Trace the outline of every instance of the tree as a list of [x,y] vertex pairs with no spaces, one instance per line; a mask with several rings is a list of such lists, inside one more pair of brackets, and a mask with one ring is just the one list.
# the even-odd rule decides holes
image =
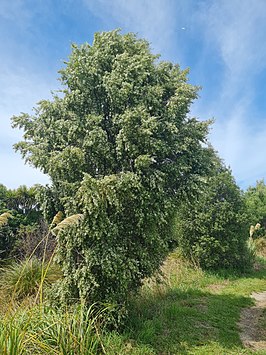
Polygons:
[[174,243],[171,221],[180,198],[186,193],[192,193],[197,187],[201,176],[206,174],[209,167],[209,149],[202,144],[206,141],[209,122],[201,122],[188,116],[190,105],[197,97],[197,88],[187,83],[188,70],[182,71],[178,66],[168,62],[158,62],[158,56],[151,54],[148,43],[132,34],[121,35],[118,31],[95,34],[93,45],[86,44],[79,46],[73,45],[71,54],[65,68],[60,71],[63,88],[61,95],[54,95],[52,101],[40,101],[33,116],[25,114],[13,118],[13,125],[24,129],[24,141],[16,144],[16,148],[29,163],[40,169],[51,177],[52,186],[43,191],[42,196],[53,196],[51,205],[48,198],[44,199],[45,210],[49,214],[58,206],[66,216],[81,213],[84,217],[80,223],[58,233],[58,245],[57,260],[61,263],[65,277],[59,288],[62,299],[80,297],[90,302],[97,300],[123,302],[131,291],[138,288],[144,278],[153,274],[159,267]]
[[261,227],[256,231],[255,236],[261,236],[266,235],[266,186],[263,179],[259,181],[257,181],[256,186],[248,188],[246,192],[244,193],[244,197],[247,209],[248,219],[249,225],[257,226],[255,225],[259,223]]
[[248,232],[248,226],[246,218],[246,211],[244,202],[240,190],[236,184],[230,170],[223,165],[216,156],[213,161],[216,161],[215,168],[212,173],[206,179],[205,186],[194,200],[190,202],[186,201],[179,210],[177,220],[177,227],[179,234],[179,245],[184,255],[197,262],[203,267],[209,269],[230,268],[242,270],[246,268],[250,267],[252,259],[247,246]]
[[0,231],[0,259],[8,258],[13,251],[15,247],[22,249],[21,246],[17,245],[21,231],[27,228],[33,229],[32,227],[39,223],[42,216],[36,197],[37,186],[29,188],[25,186],[21,186],[16,189],[7,189],[4,185],[0,184],[0,214],[7,212],[10,212],[12,216],[8,221],[8,223],[3,226]]

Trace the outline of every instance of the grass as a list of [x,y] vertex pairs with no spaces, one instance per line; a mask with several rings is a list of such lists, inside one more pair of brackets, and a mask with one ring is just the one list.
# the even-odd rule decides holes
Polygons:
[[35,306],[26,310],[18,309],[16,314],[10,317],[6,317],[0,321],[0,353],[4,355],[33,354],[88,355],[93,355],[99,352],[101,348],[101,343],[100,338],[97,332],[97,328],[99,325],[99,313],[96,313],[93,306],[88,309],[84,307],[80,306],[56,310],[50,307],[39,307]]
[[[244,349],[240,341],[238,323],[241,309],[252,305],[252,301],[249,296],[251,292],[265,290],[266,264],[264,260],[260,259],[257,264],[257,269],[245,275],[236,275],[232,273],[215,274],[202,272],[199,268],[194,268],[182,259],[175,253],[168,260],[164,267],[164,282],[160,284],[152,282],[147,282],[139,295],[131,301],[129,320],[121,338],[114,337],[111,350],[107,349],[110,354],[138,353],[149,354],[252,354],[252,351]],[[116,351],[113,344],[117,344]]]
[[22,299],[28,296],[33,295],[37,293],[42,282],[42,278],[45,271],[46,273],[44,280],[44,284],[47,285],[51,284],[57,280],[61,277],[61,272],[57,265],[52,264],[48,267],[47,263],[42,263],[36,258],[32,258],[26,260],[22,262],[14,262],[1,270],[1,276],[0,287],[2,291],[6,297],[12,297],[16,299]]
[[[99,354],[117,355],[130,354],[140,355],[163,354],[252,354],[252,351],[244,349],[240,341],[238,323],[241,309],[252,305],[250,293],[266,290],[266,262],[264,258],[259,258],[253,271],[242,275],[228,272],[210,273],[191,265],[180,257],[177,252],[169,257],[163,267],[163,276],[160,282],[153,280],[147,280],[139,294],[131,299],[128,320],[123,330],[119,333],[105,331],[100,320],[104,317],[105,309],[101,315],[95,311],[94,305],[88,311],[83,307],[70,308],[59,311],[42,304],[27,307],[23,306],[16,308],[16,312],[10,312],[0,320],[0,354],[8,355],[27,354],[82,354],[86,355]],[[261,330],[265,325],[265,316],[261,321]],[[24,300],[30,298],[24,293]],[[265,351],[256,354],[266,354]]]

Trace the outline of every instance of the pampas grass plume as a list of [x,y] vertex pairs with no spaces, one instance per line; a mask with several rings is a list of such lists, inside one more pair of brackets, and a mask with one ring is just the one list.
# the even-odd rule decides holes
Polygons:
[[11,218],[12,218],[12,217],[11,213],[7,212],[3,213],[0,216],[0,227],[1,227],[7,224],[8,223],[8,219]]
[[55,236],[61,231],[67,228],[68,227],[78,223],[83,217],[83,214],[75,214],[66,218],[62,221],[54,228],[51,231]]

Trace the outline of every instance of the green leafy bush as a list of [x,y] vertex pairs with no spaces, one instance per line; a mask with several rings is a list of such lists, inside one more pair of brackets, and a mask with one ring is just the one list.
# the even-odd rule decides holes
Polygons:
[[257,238],[262,237],[266,235],[266,186],[263,180],[258,181],[254,187],[250,186],[244,193],[244,198],[246,206],[247,211],[247,215],[249,226],[255,226],[259,224],[259,228],[256,229],[252,235],[253,238]]
[[[42,217],[36,197],[37,186],[29,188],[22,186],[14,190],[7,189],[4,185],[0,184],[0,213],[11,213],[12,216],[5,225],[0,226],[0,259],[4,260],[10,257],[18,256],[17,251],[19,251],[20,256],[25,258],[26,255],[22,255],[22,249],[19,249],[19,240],[23,231],[31,229],[37,229],[36,225],[41,221]],[[31,248],[36,247],[33,244]]]
[[177,229],[179,233],[179,244],[184,254],[204,267],[209,269],[226,268],[242,269],[250,267],[251,257],[247,247],[248,227],[245,211],[245,206],[239,189],[235,183],[230,171],[224,167],[220,166],[216,171],[215,175],[209,177],[206,182],[205,186],[198,198],[192,202],[183,204],[179,211],[177,219]]

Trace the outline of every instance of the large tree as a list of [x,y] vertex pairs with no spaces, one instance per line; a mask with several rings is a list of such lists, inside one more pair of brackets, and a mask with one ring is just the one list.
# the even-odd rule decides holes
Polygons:
[[197,187],[201,176],[206,174],[210,161],[208,149],[205,145],[209,122],[202,122],[188,116],[191,104],[197,97],[198,88],[187,83],[188,70],[182,71],[179,66],[168,62],[160,62],[157,56],[152,54],[148,43],[132,34],[121,35],[118,31],[95,34],[93,44],[74,45],[69,60],[60,72],[63,89],[61,94],[53,96],[52,101],[40,101],[33,115],[24,114],[13,118],[13,125],[24,129],[24,140],[15,146],[28,162],[50,176],[53,185],[44,191],[46,211],[60,209],[67,215],[82,214],[83,218],[79,225],[59,231],[57,257],[63,268],[65,279],[60,285],[60,293],[63,298],[82,297],[89,301],[102,300],[122,302],[130,291],[139,287],[143,278],[151,275],[160,265],[174,243],[171,220],[182,196],[192,193]]

